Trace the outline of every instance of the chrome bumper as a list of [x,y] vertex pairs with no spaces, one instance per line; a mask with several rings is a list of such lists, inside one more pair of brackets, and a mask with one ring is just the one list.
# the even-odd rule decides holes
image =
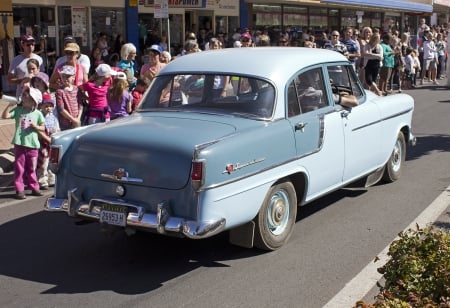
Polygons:
[[129,211],[126,221],[126,226],[142,229],[155,230],[161,234],[174,233],[178,233],[192,239],[199,239],[209,237],[219,233],[224,229],[226,220],[223,217],[212,221],[202,222],[187,220],[177,217],[171,217],[170,208],[166,202],[160,202],[157,206],[157,210],[156,214],[146,213],[143,207],[115,200],[101,199],[92,199],[87,203],[79,201],[76,197],[73,190],[68,192],[68,198],[64,199],[48,198],[45,204],[45,211],[58,211],[67,212],[69,216],[75,216],[84,217],[95,220],[100,220],[100,213],[102,204],[110,204],[128,207]]

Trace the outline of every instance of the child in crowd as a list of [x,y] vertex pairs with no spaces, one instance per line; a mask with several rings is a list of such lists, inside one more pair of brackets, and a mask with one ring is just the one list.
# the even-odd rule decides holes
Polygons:
[[108,103],[110,110],[110,116],[111,120],[122,117],[127,116],[131,113],[132,107],[132,102],[133,98],[128,91],[128,86],[127,78],[126,74],[122,72],[118,72],[114,78],[112,84],[108,90],[107,97]]
[[412,55],[413,51],[413,48],[409,47],[407,47],[406,52],[405,63],[405,67],[404,78],[402,81],[402,88],[407,89],[409,89],[413,87],[412,82],[412,76],[416,74],[414,63],[414,59]]
[[30,85],[34,88],[40,90],[42,94],[46,93],[50,93],[49,90],[49,77],[46,73],[42,72],[39,72],[33,76],[30,81]]
[[414,64],[415,72],[412,76],[412,86],[414,87],[416,86],[417,76],[421,70],[421,62],[419,56],[419,54],[417,50],[413,50],[412,55],[414,60]]
[[51,139],[51,135],[56,132],[60,131],[58,120],[52,111],[54,111],[55,103],[54,98],[48,93],[44,93],[42,97],[42,102],[38,106],[45,119],[44,125],[45,129],[43,132],[39,130],[39,139],[41,147],[40,148],[38,158],[37,173],[38,181],[42,190],[47,190],[49,186],[54,186],[55,182],[55,176],[49,168],[49,154]]
[[14,177],[14,183],[16,191],[15,198],[22,200],[26,198],[24,190],[25,190],[24,178],[28,179],[28,185],[31,189],[34,196],[42,196],[36,174],[36,169],[38,157],[38,152],[40,145],[38,131],[42,132],[46,129],[44,125],[45,119],[41,112],[37,110],[37,106],[42,100],[42,95],[40,91],[32,87],[30,88],[25,88],[21,97],[21,105],[16,106],[16,102],[10,102],[3,111],[2,116],[3,119],[15,119],[15,133],[13,139],[15,160],[14,165],[15,172]]
[[101,64],[95,69],[95,73],[90,79],[90,80],[82,85],[84,91],[86,91],[88,95],[89,104],[87,112],[88,120],[88,124],[93,124],[101,122],[106,122],[110,120],[109,109],[107,99],[107,94],[108,90],[112,83],[112,76],[116,76],[117,71],[113,70],[108,64]]
[[[33,76],[34,76],[39,73],[40,67],[38,60],[34,58],[32,58],[27,61],[27,73],[26,77],[23,78],[19,86],[19,89],[20,87],[21,91],[26,88],[30,87],[30,82]],[[21,99],[19,98],[18,98],[19,100]]]
[[82,105],[80,97],[79,88],[74,85],[75,73],[75,67],[68,65],[62,67],[61,73],[61,77],[64,83],[64,87],[56,90],[56,104],[58,113],[59,125],[61,130],[65,130],[81,126]]
[[137,86],[133,89],[132,94],[133,99],[131,108],[133,113],[134,112],[141,101],[142,98],[144,93],[147,89],[149,87],[150,81],[149,79],[145,78],[138,78],[136,85]]

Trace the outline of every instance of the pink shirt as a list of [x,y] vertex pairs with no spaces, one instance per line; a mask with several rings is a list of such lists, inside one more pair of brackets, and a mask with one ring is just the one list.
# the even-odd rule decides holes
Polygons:
[[[89,110],[90,108],[89,115],[91,117],[97,117],[100,115],[100,111],[107,107],[108,107],[107,94],[108,89],[112,82],[111,78],[104,83],[100,86],[95,85],[94,81],[88,81],[82,85],[83,89],[88,93],[89,99]],[[105,115],[106,118],[110,118],[108,111]]]

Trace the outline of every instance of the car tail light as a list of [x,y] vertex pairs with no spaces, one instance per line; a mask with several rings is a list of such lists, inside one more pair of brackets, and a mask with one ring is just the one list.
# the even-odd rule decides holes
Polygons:
[[61,155],[61,146],[52,146],[50,147],[49,160],[49,164],[51,168],[51,170],[55,172],[58,170],[59,162]]
[[200,189],[203,184],[204,184],[205,170],[205,161],[203,160],[193,160],[192,162],[191,171],[191,175],[192,187],[196,190]]

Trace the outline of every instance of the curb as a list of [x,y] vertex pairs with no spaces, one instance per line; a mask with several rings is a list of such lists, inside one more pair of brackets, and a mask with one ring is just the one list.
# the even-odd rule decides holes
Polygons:
[[0,175],[11,172],[14,169],[13,166],[15,158],[12,152],[8,151],[0,154]]

